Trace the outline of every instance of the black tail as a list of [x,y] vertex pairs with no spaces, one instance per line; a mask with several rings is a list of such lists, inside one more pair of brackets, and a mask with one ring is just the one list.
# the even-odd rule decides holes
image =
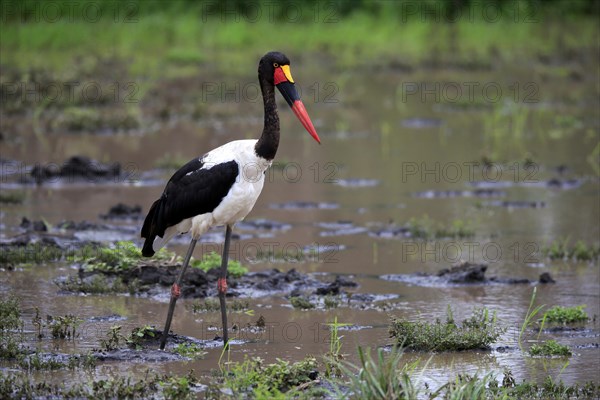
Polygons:
[[141,237],[146,239],[143,246],[142,251],[142,255],[146,257],[152,257],[155,253],[153,249],[153,244],[154,240],[157,236],[161,234],[158,227],[158,221],[160,213],[162,198],[153,203],[145,219],[141,232]]

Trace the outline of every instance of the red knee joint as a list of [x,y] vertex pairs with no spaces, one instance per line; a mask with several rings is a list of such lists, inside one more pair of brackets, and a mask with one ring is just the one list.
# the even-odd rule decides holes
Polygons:
[[180,286],[176,283],[174,283],[171,289],[171,295],[175,298],[179,298],[179,297],[181,293]]
[[221,293],[226,293],[227,289],[227,283],[226,278],[219,278],[217,284],[218,292]]

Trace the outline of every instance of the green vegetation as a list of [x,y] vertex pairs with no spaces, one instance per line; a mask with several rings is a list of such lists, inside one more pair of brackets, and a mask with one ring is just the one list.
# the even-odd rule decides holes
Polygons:
[[[127,241],[120,241],[115,244],[113,248],[103,247],[99,248],[92,254],[85,254],[78,256],[73,260],[76,262],[82,262],[85,270],[92,271],[97,271],[105,273],[117,273],[129,270],[135,266],[142,258],[141,251],[133,242]],[[166,252],[162,251],[157,253],[157,258],[161,260],[170,259]]]
[[157,337],[157,332],[155,328],[148,325],[144,325],[146,326],[133,328],[131,333],[126,339],[128,346],[138,350],[142,349],[142,346],[145,341]]
[[3,246],[0,250],[0,264],[7,265],[13,265],[42,264],[48,262],[52,262],[61,260],[68,256],[68,252],[56,246],[43,244],[44,243],[36,243],[34,244],[28,244],[24,246]]
[[597,260],[600,256],[600,245],[592,246],[594,245],[587,245],[584,241],[579,240],[572,246],[569,245],[570,239],[568,238],[555,240],[547,246],[542,249],[542,253],[552,260],[558,260],[589,261]]
[[339,328],[352,325],[345,323],[338,323],[337,316],[335,316],[333,323],[328,324],[330,332],[330,341],[329,352],[324,356],[325,364],[325,377],[328,378],[338,377],[342,375],[342,371],[340,369],[340,362],[344,357],[341,351],[342,343],[341,339],[344,337],[339,335]]
[[113,277],[109,278],[104,275],[93,275],[92,277],[82,280],[77,277],[71,276],[63,281],[56,281],[55,283],[63,290],[70,292],[93,294],[124,293],[128,291],[135,294],[137,286],[136,282],[131,282],[126,285],[120,277]]
[[533,356],[562,356],[571,357],[572,353],[568,346],[560,344],[554,340],[548,340],[540,345],[536,344],[532,345],[529,350],[529,354]]
[[454,220],[450,225],[446,226],[440,223],[435,223],[429,216],[425,215],[420,218],[411,218],[406,225],[412,238],[426,240],[446,238],[468,238],[472,237],[476,234],[468,222],[461,220]]
[[126,339],[121,332],[122,326],[118,325],[112,325],[106,335],[106,338],[100,339],[100,343],[103,351],[110,351],[118,349],[122,343],[127,341],[127,337]]
[[[100,248],[92,254],[85,254],[75,258],[75,262],[82,262],[84,267],[88,271],[97,271],[109,274],[126,272],[140,265],[140,263],[155,263],[162,264],[168,262],[182,262],[182,258],[164,248],[157,252],[152,259],[147,259],[142,257],[140,249],[131,241],[118,241],[113,248]],[[189,264],[193,267],[198,268],[206,272],[211,269],[216,268],[220,268],[221,262],[221,256],[214,252],[204,255],[202,260],[192,259]],[[228,264],[228,274],[234,278],[238,278],[247,273],[247,268],[243,267],[238,261],[230,260]]]
[[20,344],[23,340],[23,322],[19,308],[20,302],[16,297],[5,297],[3,294],[0,298],[0,358],[5,359],[11,359],[16,357],[21,353]]
[[193,343],[180,343],[174,347],[174,352],[182,356],[194,359],[201,358],[208,353],[202,347],[197,344]]
[[315,305],[310,302],[307,298],[299,296],[295,296],[297,297],[292,297],[290,298],[290,302],[295,309],[307,310],[316,308],[315,307]]
[[334,309],[339,307],[340,301],[340,297],[338,296],[326,295],[323,299],[323,301],[325,309]]
[[95,368],[97,361],[95,357],[90,353],[82,355],[77,354],[64,356],[63,357],[52,354],[45,354],[37,352],[30,355],[23,355],[18,358],[19,362],[19,366],[23,369],[28,371],[35,370],[45,371],[62,369],[77,370],[82,368],[92,370]]
[[[74,17],[50,22],[40,17],[40,10],[31,4],[8,0],[3,8],[2,41],[0,48],[10,67],[51,69],[66,73],[74,67],[93,72],[108,53],[113,59],[125,61],[130,74],[174,76],[193,73],[197,65],[214,64],[230,74],[246,70],[244,62],[259,55],[251,43],[261,43],[269,37],[269,48],[301,49],[305,53],[325,52],[336,56],[335,61],[342,67],[369,65],[386,66],[406,63],[410,65],[447,63],[469,66],[488,65],[491,57],[509,62],[525,55],[530,57],[543,56],[552,51],[567,54],[585,43],[593,43],[597,29],[593,7],[582,1],[579,7],[556,2],[545,7],[530,7],[527,2],[507,3],[500,19],[491,24],[486,19],[482,4],[471,5],[472,15],[452,1],[430,2],[416,8],[412,1],[316,3],[310,0],[293,2],[300,12],[290,16],[289,2],[270,3],[266,0],[257,3],[262,12],[256,17],[256,7],[249,7],[242,2],[234,2],[239,14],[231,14],[231,4],[227,5],[227,15],[219,2],[175,0],[165,4],[138,0],[122,5],[108,1],[96,2],[100,17],[92,23],[84,17],[85,3],[69,14],[68,0],[58,1],[65,9],[62,15]],[[577,18],[564,19],[565,12],[573,13]],[[64,61],[65,55],[78,61],[73,64]],[[286,35],[273,35],[274,30],[285,30]],[[20,29],[21,21],[27,21],[28,29]],[[32,23],[37,15],[39,22]]]
[[23,203],[23,202],[25,198],[25,193],[21,191],[2,191],[4,192],[0,192],[0,204],[18,204]]
[[241,363],[230,364],[223,376],[223,385],[232,390],[234,398],[283,398],[283,392],[289,398],[306,388],[306,384],[315,380],[318,375],[317,368],[318,364],[315,358],[310,356],[298,362],[292,363],[278,359],[276,363],[265,365],[263,360],[259,357],[247,358]]
[[578,305],[580,306],[568,307],[554,306],[548,310],[544,313],[543,318],[546,322],[550,323],[565,324],[570,324],[574,323],[585,322],[589,320],[589,317],[585,311],[584,312],[585,305]]
[[81,324],[83,320],[71,314],[54,318],[54,317],[47,315],[48,326],[50,330],[52,337],[56,339],[72,339],[74,340],[77,335],[76,330]]
[[[365,352],[361,346],[358,349],[360,364],[357,366],[350,364],[338,366],[350,380],[349,387],[352,394],[352,398],[361,399],[410,399],[417,398],[418,391],[414,384],[410,375],[416,364],[407,364],[401,365],[403,351],[397,347],[393,347],[391,353],[386,357],[383,348],[378,348],[376,357],[371,356],[370,348]],[[339,395],[342,392],[338,389]]]
[[[210,269],[220,268],[221,266],[222,259],[220,255],[214,252],[210,252],[210,253],[203,255],[202,260],[197,260],[193,259],[190,261],[190,265],[195,268],[198,268],[207,273]],[[244,275],[248,272],[247,268],[242,266],[240,262],[233,260],[228,260],[228,266],[227,271],[228,275],[234,278],[238,278]]]
[[[218,299],[212,298],[204,298],[206,299],[196,301],[189,307],[193,313],[201,313],[220,312],[220,303]],[[250,306],[247,300],[234,299],[233,301],[228,301],[226,305],[227,310],[231,312],[244,312],[248,311]]]
[[[537,287],[534,287],[527,312],[523,323],[520,329],[518,339],[518,344],[520,349],[523,350],[522,342],[522,338],[524,333],[534,322],[537,315],[541,312],[545,305],[540,305],[532,309],[536,297],[537,291]],[[544,323],[544,320],[542,320],[542,327]],[[541,327],[540,330],[541,333]]]
[[[583,385],[567,386],[548,377],[542,385],[529,382],[516,383],[510,371],[506,369],[501,386],[493,375],[460,375],[433,392],[419,380],[426,370],[427,365],[417,372],[418,360],[412,363],[403,362],[403,350],[395,345],[389,353],[380,347],[373,356],[371,350],[358,347],[358,365],[346,362],[341,351],[343,336],[339,335],[339,328],[348,324],[338,323],[337,318],[329,325],[331,334],[329,351],[323,358],[323,365],[310,356],[293,363],[279,359],[275,363],[267,364],[260,358],[247,358],[242,362],[227,362],[218,373],[205,377],[208,387],[204,394],[207,399],[230,398],[309,399],[336,396],[342,398],[370,399],[411,398],[478,399],[482,398],[505,399],[509,398],[540,399],[594,398],[600,396],[600,385],[590,382]],[[92,353],[67,355],[36,352],[28,354],[20,349],[23,324],[19,310],[19,302],[14,296],[0,300],[0,341],[3,359],[12,359],[18,367],[28,371],[22,374],[13,370],[0,376],[0,398],[27,398],[50,397],[73,398],[156,398],[177,399],[196,398],[198,380],[192,372],[186,375],[157,375],[149,372],[139,381],[128,376],[88,381],[71,385],[48,383],[42,375],[30,375],[31,370],[49,371],[60,369],[78,370],[95,368],[98,362]],[[135,327],[127,339],[121,334],[122,326],[114,325],[100,342],[104,351],[117,349],[124,345],[138,349],[142,348],[145,340],[155,339],[157,331],[150,326]],[[47,328],[56,325],[57,338],[77,337],[76,328],[81,320],[73,315],[50,319]],[[461,324],[470,329],[476,326],[493,332],[495,321],[485,310],[475,310],[473,317]],[[551,355],[570,356],[570,349],[551,340],[528,351],[532,355]],[[197,359],[205,354],[202,347],[194,343],[178,344],[173,351],[183,356]],[[322,366],[328,382],[324,387],[319,377]],[[34,326],[41,323],[38,310],[33,318]],[[13,351],[6,353],[8,339],[13,341]],[[449,311],[447,325],[453,325],[451,312]]]
[[448,306],[446,322],[442,322],[438,319],[433,323],[417,321],[412,322],[393,317],[389,331],[391,337],[395,337],[398,344],[410,349],[420,351],[457,351],[477,349],[487,349],[506,330],[498,326],[495,313],[491,317],[487,308],[475,309],[471,317],[464,320],[460,326],[455,323],[450,307]]
[[33,377],[28,374],[22,373],[0,374],[0,398],[81,398],[130,399],[153,398],[158,397],[168,399],[194,399],[193,388],[197,381],[191,373],[186,376],[181,377],[174,375],[158,375],[148,370],[144,377],[139,380],[117,375],[107,379],[95,379],[85,382],[67,385],[63,382],[56,383],[36,382]]

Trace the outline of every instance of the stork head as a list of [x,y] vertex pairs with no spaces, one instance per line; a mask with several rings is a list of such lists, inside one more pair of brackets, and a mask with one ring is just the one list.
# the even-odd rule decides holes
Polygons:
[[290,67],[290,60],[283,53],[277,52],[269,52],[260,60],[259,67],[259,75],[263,75],[267,82],[272,84],[277,87],[280,92],[297,117],[308,132],[319,144],[320,139],[306,110],[295,87],[295,83],[292,77]]

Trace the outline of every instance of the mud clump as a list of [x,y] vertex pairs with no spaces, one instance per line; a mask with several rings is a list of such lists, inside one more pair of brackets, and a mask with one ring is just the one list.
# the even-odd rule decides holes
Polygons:
[[110,208],[107,214],[101,214],[100,217],[105,220],[113,219],[111,220],[136,219],[140,219],[143,217],[142,213],[142,209],[140,205],[136,205],[130,206],[122,203],[118,203]]
[[42,232],[46,232],[48,231],[48,227],[46,223],[45,222],[41,220],[37,221],[30,221],[27,217],[23,217],[20,225],[19,226],[24,229],[29,231]]
[[438,277],[445,278],[450,283],[480,283],[486,281],[485,274],[488,265],[480,264],[473,264],[466,262],[451,267],[450,269],[442,269],[437,274]]
[[380,276],[384,280],[404,282],[418,286],[434,286],[459,285],[494,284],[503,284],[507,285],[522,284],[535,284],[533,283],[549,284],[556,282],[548,272],[542,273],[537,281],[533,281],[525,278],[511,277],[506,278],[493,276],[488,278],[486,274],[488,266],[485,264],[480,264],[463,261],[454,265],[450,268],[445,268],[434,274],[424,273],[424,272],[412,274],[393,274]]
[[[35,183],[40,184],[52,181],[53,182],[58,180],[70,182],[85,180],[83,181],[95,182],[99,180],[106,180],[121,177],[121,167],[119,163],[105,164],[85,156],[74,156],[70,158],[61,166],[55,164],[41,165],[35,165],[30,172],[30,179]],[[25,183],[29,183],[28,178],[23,178]]]

